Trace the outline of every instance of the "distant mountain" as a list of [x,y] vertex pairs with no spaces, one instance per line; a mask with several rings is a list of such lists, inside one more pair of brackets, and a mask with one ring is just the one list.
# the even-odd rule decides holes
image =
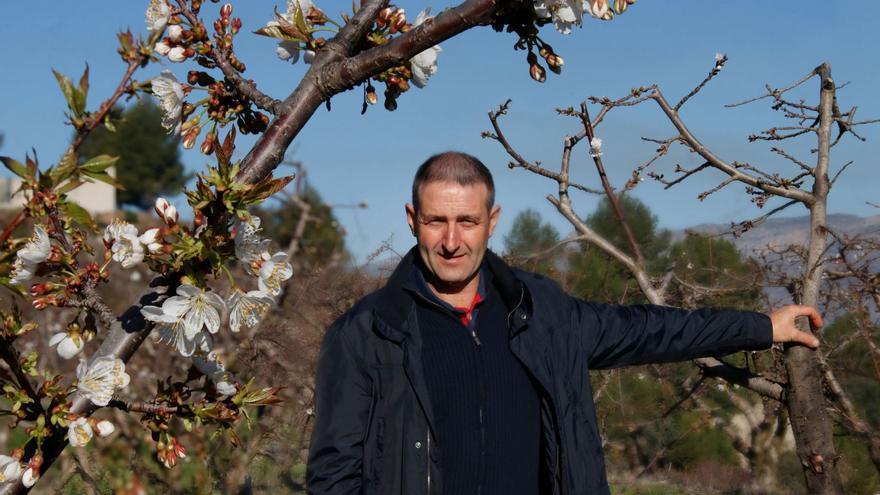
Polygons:
[[[748,255],[765,250],[769,246],[778,247],[795,244],[806,244],[809,231],[809,216],[783,218],[772,218],[736,238],[729,234],[723,236],[733,242],[743,254]],[[846,214],[833,214],[828,216],[828,226],[836,232],[850,236],[860,235],[866,237],[880,238],[880,215],[862,217]],[[729,231],[731,225],[713,224],[701,224],[674,233],[674,237],[679,238],[684,236],[688,232],[711,234],[717,234]]]

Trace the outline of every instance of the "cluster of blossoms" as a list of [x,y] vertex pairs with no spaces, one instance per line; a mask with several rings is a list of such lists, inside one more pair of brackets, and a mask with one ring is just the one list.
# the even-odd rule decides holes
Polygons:
[[[211,348],[210,335],[218,332],[221,324],[221,314],[228,310],[230,330],[238,333],[242,327],[253,328],[274,303],[274,298],[281,293],[283,283],[292,276],[292,268],[284,252],[270,253],[270,241],[259,237],[259,218],[251,217],[248,221],[239,223],[236,229],[235,253],[248,273],[257,277],[258,289],[246,292],[236,287],[225,302],[217,293],[186,283],[179,286],[172,297],[165,300],[161,306],[146,306],[141,311],[146,319],[155,323],[158,340],[174,347],[184,356],[209,353]],[[215,383],[219,383],[218,377],[225,373],[212,373]]]
[[91,418],[79,417],[69,423],[68,430],[68,440],[70,445],[74,447],[79,447],[87,445],[97,432],[98,436],[102,438],[110,436],[115,430],[115,426],[110,422],[106,420],[98,420]]
[[[166,70],[151,80],[150,91],[158,100],[163,113],[162,125],[170,133],[181,135],[184,148],[193,148],[203,129],[209,127],[204,121],[206,116],[211,126],[199,148],[203,153],[210,154],[215,146],[217,126],[224,126],[230,123],[236,123],[243,134],[263,132],[269,121],[268,116],[252,109],[249,98],[237,91],[232,83],[226,79],[218,81],[202,71],[190,71],[187,78],[189,85],[178,80],[171,71]],[[241,29],[241,19],[231,17],[232,7],[229,3],[220,9],[220,18],[214,22],[214,41],[208,39],[207,29],[199,22],[195,25],[183,26],[188,22],[185,16],[174,15],[165,0],[153,0],[146,14],[147,26],[154,38],[159,40],[154,45],[154,51],[174,62],[182,62],[192,57],[200,64],[211,69],[217,65],[211,58],[214,46],[220,47],[230,65],[239,72],[245,71],[244,64],[237,60],[232,49],[232,38]],[[183,101],[195,89],[205,89],[209,95],[194,105]],[[190,118],[197,107],[205,106],[204,111]]]
[[[316,55],[326,44],[325,38],[313,36],[316,31],[333,30],[328,24],[339,26],[310,0],[288,0],[286,12],[279,14],[256,33],[279,40],[276,53],[280,59],[294,63],[301,59],[306,63],[312,63]],[[385,107],[389,110],[396,110],[396,99],[410,88],[410,83],[420,88],[425,87],[429,79],[438,69],[437,62],[441,47],[433,46],[411,58],[407,63],[391,68],[375,76],[374,80],[386,84],[385,97]],[[375,21],[374,28],[367,36],[367,42],[372,46],[384,45],[393,36],[407,32],[431,19],[429,7],[419,13],[414,24],[408,24],[405,9],[391,5],[380,10]],[[364,105],[377,103],[378,99],[375,88],[367,81],[364,93]]]
[[8,483],[12,483],[16,482],[20,479],[22,484],[28,488],[32,487],[39,478],[40,459],[35,456],[36,462],[32,461],[28,465],[22,466],[21,459],[23,452],[20,448],[15,450],[12,456],[0,455],[0,487]]
[[[128,269],[144,261],[145,253],[156,254],[163,252],[165,247],[163,229],[156,227],[148,229],[143,233],[139,235],[137,227],[126,222],[115,219],[105,229],[102,239],[105,246],[109,251],[113,260],[120,263],[122,267]],[[159,198],[155,205],[155,210],[168,228],[176,225],[179,218],[176,208],[168,203],[164,198]]]
[[534,0],[534,7],[538,19],[552,21],[556,29],[563,34],[570,34],[573,25],[581,26],[584,15],[588,15],[600,20],[611,20],[615,14],[622,14],[630,5],[634,4],[636,0]]

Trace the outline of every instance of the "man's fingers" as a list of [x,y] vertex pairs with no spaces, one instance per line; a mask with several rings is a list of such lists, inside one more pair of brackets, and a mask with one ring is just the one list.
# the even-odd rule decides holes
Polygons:
[[797,311],[795,316],[805,316],[809,318],[810,324],[812,328],[819,328],[823,326],[823,321],[821,316],[814,307],[805,305],[796,306]]
[[801,343],[808,346],[812,348],[817,348],[819,345],[819,340],[815,337],[803,331],[797,330],[792,336],[792,341]]

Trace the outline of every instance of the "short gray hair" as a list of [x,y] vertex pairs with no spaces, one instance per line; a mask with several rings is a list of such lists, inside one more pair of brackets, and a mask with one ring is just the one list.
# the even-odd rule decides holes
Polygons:
[[462,152],[449,151],[432,156],[419,166],[414,178],[412,188],[412,202],[415,211],[419,212],[419,190],[422,185],[431,182],[449,182],[464,186],[469,186],[479,184],[484,184],[488,190],[487,209],[490,213],[494,205],[495,193],[494,182],[490,171],[480,160],[473,156]]

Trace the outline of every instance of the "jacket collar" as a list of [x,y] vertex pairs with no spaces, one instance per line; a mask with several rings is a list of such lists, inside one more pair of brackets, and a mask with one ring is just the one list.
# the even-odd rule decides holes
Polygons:
[[[406,287],[412,287],[413,271],[422,269],[422,261],[416,245],[403,258],[379,293],[374,310],[375,314],[383,324],[377,328],[381,334],[392,341],[399,342],[411,334],[412,330],[407,323],[414,308],[412,296]],[[486,265],[492,274],[492,282],[499,292],[507,308],[511,311],[524,302],[524,296],[528,302],[524,284],[518,279],[513,271],[503,260],[490,250],[487,250],[485,256]]]

